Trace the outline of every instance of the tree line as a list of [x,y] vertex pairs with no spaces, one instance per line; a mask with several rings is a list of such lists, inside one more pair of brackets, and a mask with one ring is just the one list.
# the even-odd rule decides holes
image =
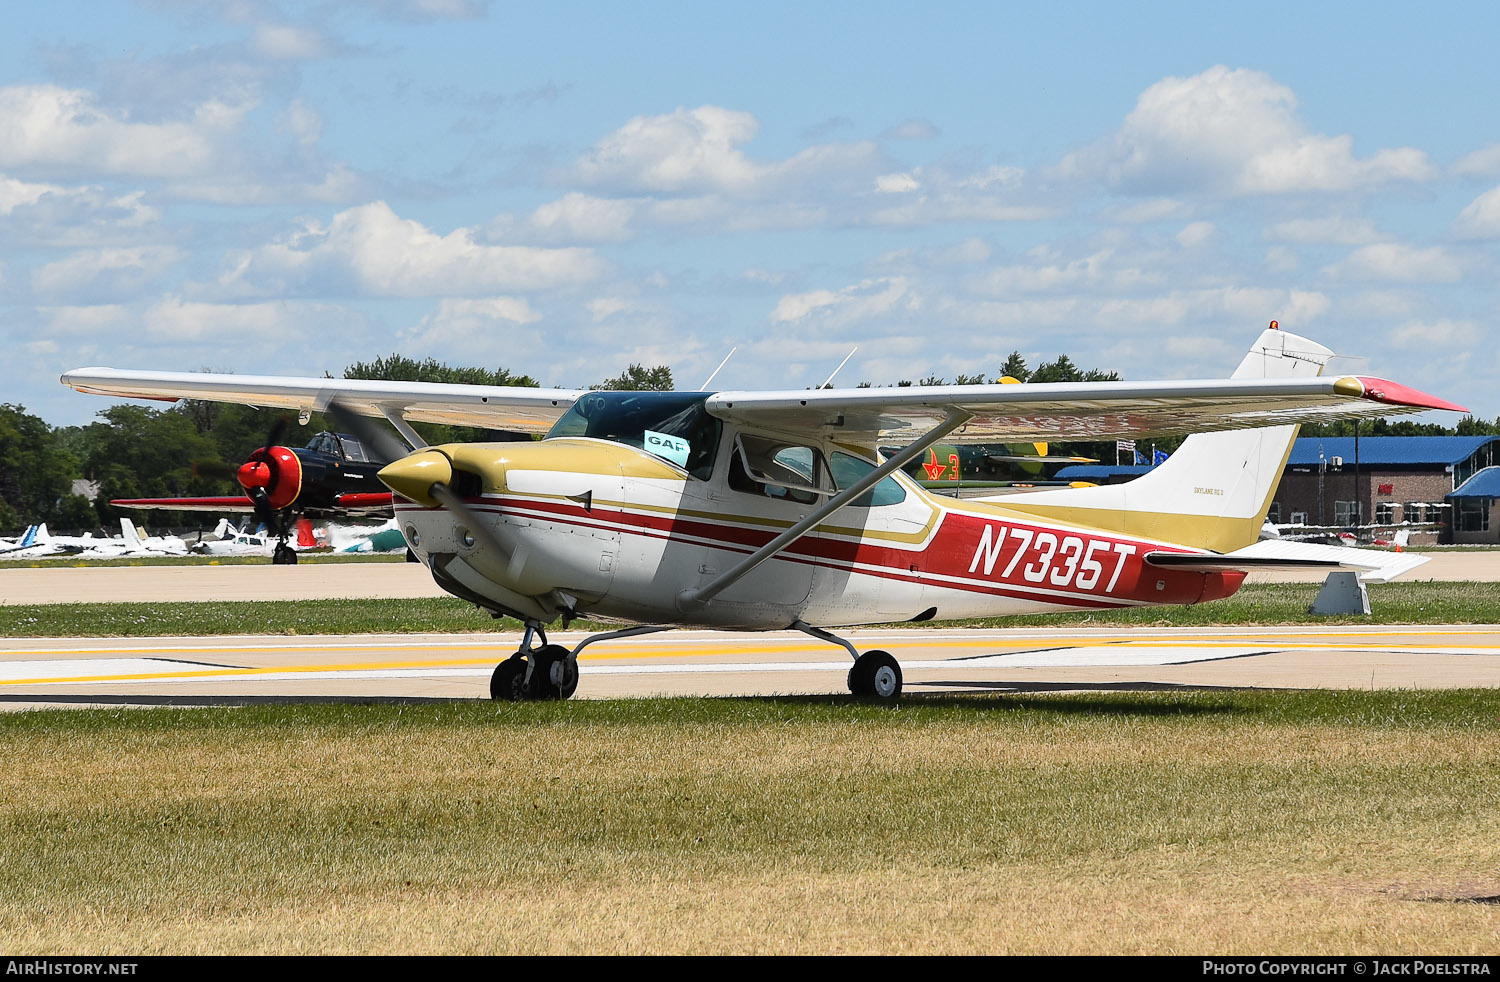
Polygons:
[[[206,496],[235,492],[232,471],[256,448],[264,445],[285,412],[228,404],[185,400],[163,409],[124,404],[100,410],[95,421],[83,426],[52,427],[17,404],[0,404],[0,533],[10,534],[29,524],[46,522],[56,530],[114,527],[122,513],[107,503],[115,498]],[[348,366],[345,378],[537,387],[537,380],[502,368],[452,367],[430,358],[420,361],[395,354]],[[952,384],[980,384],[1007,376],[1025,382],[1119,380],[1119,373],[1080,368],[1065,354],[1031,368],[1019,352],[1012,352],[993,377],[960,374]],[[1500,435],[1500,417],[1491,422],[1467,416],[1454,427],[1380,419],[1360,423],[1359,435]],[[671,390],[674,384],[670,367],[632,364],[621,374],[591,386],[597,389]],[[492,438],[492,432],[478,428],[415,423],[418,433],[430,443],[463,442]],[[293,424],[281,441],[295,444],[333,425],[314,413],[305,428]],[[1353,436],[1352,421],[1303,426],[1304,436]],[[1070,451],[1113,462],[1113,443],[1073,445]],[[98,484],[93,500],[73,490],[79,479]],[[950,384],[940,377],[895,382],[898,386]],[[1156,440],[1156,449],[1173,450],[1181,439]]]

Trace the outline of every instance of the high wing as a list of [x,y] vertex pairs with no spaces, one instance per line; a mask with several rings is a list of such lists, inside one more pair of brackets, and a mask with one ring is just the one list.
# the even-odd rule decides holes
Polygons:
[[457,384],[120,370],[94,367],[65,372],[61,382],[81,392],[116,397],[172,401],[187,399],[241,404],[259,407],[322,412],[335,398],[346,410],[369,416],[529,432],[545,432],[584,392],[573,390]]
[[852,442],[910,439],[958,413],[973,416],[961,428],[943,438],[947,442],[1099,440],[1259,427],[1373,415],[1392,415],[1438,409],[1465,411],[1463,407],[1393,382],[1359,375],[1334,377],[1123,382],[1096,382],[846,389],[764,392],[720,392],[708,398],[707,409],[717,417],[745,426],[786,431],[823,430],[845,436]]
[[[956,412],[973,416],[945,439],[954,443],[1050,440],[1098,440],[1255,427],[1373,415],[1392,415],[1438,409],[1465,411],[1463,407],[1387,380],[1358,375],[1293,379],[1226,379],[1129,382],[1096,382],[771,391],[722,391],[707,397],[707,408],[715,417],[753,428],[787,432],[826,431],[856,442],[909,438],[928,430]],[[62,383],[87,394],[160,400],[190,399],[319,412],[336,398],[346,409],[370,416],[544,433],[584,391],[454,384],[138,371],[86,367],[63,374]]]

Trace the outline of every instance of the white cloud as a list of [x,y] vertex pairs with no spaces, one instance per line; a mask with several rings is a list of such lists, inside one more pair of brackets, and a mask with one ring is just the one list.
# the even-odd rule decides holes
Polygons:
[[1301,265],[1301,260],[1296,252],[1284,246],[1273,246],[1266,250],[1264,265],[1268,272],[1279,275],[1285,275],[1296,271]]
[[1420,249],[1393,243],[1375,243],[1356,250],[1343,260],[1324,267],[1323,272],[1336,279],[1358,281],[1407,282],[1457,282],[1464,272],[1464,262],[1438,246]]
[[1213,223],[1205,221],[1198,221],[1185,226],[1175,237],[1178,244],[1187,249],[1195,248],[1202,245],[1214,236],[1216,229]]
[[1367,158],[1354,157],[1351,137],[1308,133],[1297,116],[1295,93],[1260,71],[1217,66],[1190,78],[1168,77],[1147,88],[1115,136],[1062,160],[1058,171],[1068,178],[1099,180],[1114,189],[1131,193],[1157,193],[1171,188],[1237,194],[1341,190],[1396,181],[1427,179],[1434,172],[1424,152],[1411,148],[1382,150]]
[[906,173],[894,173],[877,177],[875,184],[877,192],[884,193],[904,193],[918,190],[920,185],[913,175]]
[[641,308],[635,301],[620,297],[599,297],[589,301],[586,305],[592,320],[596,323],[603,321],[619,313],[634,311]]
[[571,178],[583,184],[647,191],[708,191],[736,195],[753,195],[827,175],[841,180],[870,172],[879,160],[879,149],[871,142],[822,144],[810,147],[785,160],[765,164],[750,159],[738,148],[755,137],[760,126],[753,114],[706,104],[691,110],[680,108],[669,114],[636,117],[601,140],[572,167]]
[[979,292],[1007,296],[1030,293],[1076,290],[1086,286],[1091,288],[1128,289],[1159,281],[1160,277],[1133,266],[1119,267],[1111,262],[1114,257],[1113,250],[1105,249],[1084,258],[1067,263],[1045,263],[1056,256],[1050,249],[1033,250],[1033,257],[1046,264],[1030,265],[1015,265],[1000,267],[970,281],[970,287]]
[[[469,358],[478,352],[501,354],[515,347],[517,339],[514,328],[541,320],[541,316],[524,299],[504,296],[465,299],[449,298],[441,301],[437,309],[428,314],[416,328],[402,332],[403,341],[413,350],[464,350]],[[527,340],[532,341],[534,332],[529,332]]]
[[100,336],[123,331],[132,326],[133,318],[127,307],[116,304],[98,305],[73,305],[39,308],[48,321],[47,331],[50,335],[76,337]]
[[552,241],[578,241],[591,242],[624,241],[631,236],[630,224],[637,207],[632,201],[591,196],[578,192],[571,192],[557,200],[538,207],[529,218],[529,225],[539,236]]
[[1454,233],[1461,238],[1471,239],[1500,237],[1500,187],[1496,187],[1478,197],[1461,212],[1454,226]]
[[0,88],[0,160],[0,166],[153,177],[180,177],[204,173],[216,162],[215,140],[238,124],[245,108],[215,102],[200,104],[190,122],[137,123],[101,107],[89,92],[50,85],[17,85]]
[[41,296],[69,296],[76,299],[79,294],[132,295],[171,267],[180,257],[179,250],[169,246],[153,247],[122,247],[85,250],[37,268],[31,276],[33,290]]
[[1436,350],[1469,349],[1477,345],[1485,335],[1484,330],[1474,321],[1441,319],[1434,321],[1408,321],[1389,331],[1386,336],[1386,344],[1399,349],[1426,352]]
[[773,323],[787,323],[812,318],[829,327],[840,327],[897,310],[916,311],[922,303],[913,291],[911,281],[904,276],[868,280],[836,290],[821,289],[799,294],[790,294],[782,296],[769,317]]
[[1452,170],[1456,175],[1485,178],[1491,178],[1500,174],[1500,143],[1494,143],[1467,154],[1454,163]]
[[328,53],[329,45],[319,33],[307,27],[287,24],[260,24],[255,27],[249,43],[251,51],[263,57],[274,60],[309,60],[322,57]]
[[1321,218],[1289,220],[1276,225],[1267,230],[1266,237],[1273,240],[1299,243],[1360,245],[1376,242],[1380,237],[1372,222],[1365,219],[1353,219],[1340,216],[1329,216]]
[[578,248],[555,249],[479,244],[471,228],[460,228],[441,236],[418,222],[401,218],[382,200],[337,213],[327,226],[312,223],[276,242],[239,255],[233,269],[220,279],[220,287],[235,295],[313,291],[324,293],[346,290],[373,296],[492,296],[495,290],[535,290],[582,283],[603,274],[604,264],[590,250]]
[[210,303],[184,300],[174,295],[168,295],[144,311],[140,320],[147,338],[158,341],[208,343],[218,345],[251,341],[262,343],[298,339],[310,332],[330,332],[351,321],[350,313],[334,304],[304,301],[298,302],[281,301],[237,304]]
[[119,195],[106,194],[101,188],[88,186],[77,187],[25,182],[0,176],[0,230],[9,244],[32,243],[53,246],[77,246],[114,241],[139,241],[143,229],[161,219],[159,210],[143,203],[144,191]]
[[1318,292],[1252,287],[1213,287],[1195,290],[1176,290],[1155,296],[1086,298],[1074,297],[1052,300],[951,301],[943,310],[955,319],[975,326],[1013,328],[1064,326],[1117,332],[1123,324],[1157,325],[1210,324],[1216,331],[1227,325],[1262,324],[1276,318],[1288,325],[1305,325],[1325,313],[1331,305],[1327,296]]

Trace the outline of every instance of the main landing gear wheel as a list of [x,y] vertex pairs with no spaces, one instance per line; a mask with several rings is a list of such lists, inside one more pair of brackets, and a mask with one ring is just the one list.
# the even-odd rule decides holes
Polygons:
[[549,644],[533,650],[530,655],[534,665],[527,686],[527,697],[534,699],[568,699],[576,692],[579,679],[578,663],[570,657],[569,649],[563,646]]
[[510,658],[499,664],[492,675],[490,686],[491,700],[520,702],[526,697],[524,681],[527,664],[525,656],[518,652]]
[[282,541],[277,543],[273,553],[272,561],[273,565],[293,565],[297,563],[297,554],[286,542]]
[[897,660],[886,651],[872,650],[863,654],[856,659],[848,675],[848,687],[855,696],[878,699],[884,701],[897,699],[902,689],[902,673]]

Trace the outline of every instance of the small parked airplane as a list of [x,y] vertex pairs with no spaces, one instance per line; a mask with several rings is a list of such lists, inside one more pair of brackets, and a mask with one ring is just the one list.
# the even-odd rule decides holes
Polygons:
[[[83,369],[64,374],[61,382],[81,391],[119,397],[180,397],[385,418],[402,430],[407,419],[548,432],[540,442],[445,445],[383,448],[381,480],[396,493],[395,513],[410,548],[447,592],[526,624],[519,650],[495,669],[490,690],[495,699],[567,698],[578,685],[578,652],[592,643],[684,626],[740,630],[795,629],[845,648],[854,659],[847,683],[854,694],[891,700],[903,690],[901,666],[885,651],[860,652],[830,629],[871,623],[1203,602],[1234,594],[1249,569],[1340,564],[1236,554],[1256,542],[1299,422],[1461,407],[1392,382],[1363,376],[1318,377],[1333,352],[1271,323],[1228,380],[1063,383],[753,392],[591,391]],[[929,493],[900,471],[941,441],[969,443],[1100,440],[1194,432],[1168,461],[1129,485],[1029,490],[991,498],[957,500]],[[586,614],[635,625],[588,637],[571,649],[546,642],[546,625]],[[882,460],[882,443],[905,448]]]
[[[263,446],[253,451],[245,462],[232,471],[244,493],[238,495],[173,498],[115,499],[110,504],[121,508],[222,513],[254,513],[268,529],[270,544],[263,552],[272,556],[274,564],[296,564],[296,552],[288,543],[298,518],[308,515],[356,515],[391,512],[391,492],[382,485],[376,475],[382,464],[371,460],[354,435],[320,431],[302,449],[280,445],[285,423],[280,420]],[[256,549],[241,549],[238,554],[260,551]]]

